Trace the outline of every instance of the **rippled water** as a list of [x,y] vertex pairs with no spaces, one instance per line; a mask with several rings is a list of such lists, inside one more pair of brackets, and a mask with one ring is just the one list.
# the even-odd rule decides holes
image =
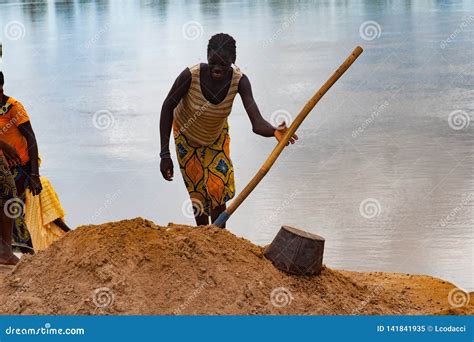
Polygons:
[[[63,1],[0,1],[0,12],[7,93],[21,100],[29,110],[44,160],[42,171],[56,186],[73,226],[139,216],[164,224],[172,222],[193,223],[182,211],[186,192],[179,173],[171,184],[163,181],[160,176],[158,123],[161,104],[174,79],[184,67],[205,60],[207,39],[216,32],[228,32],[237,39],[237,65],[249,76],[258,105],[266,118],[294,117],[308,99],[358,44],[366,51],[317,106],[299,130],[300,143],[287,149],[260,185],[230,220],[230,230],[259,244],[269,244],[283,223],[318,233],[326,238],[325,263],[332,267],[359,270],[377,270],[429,274],[450,280],[473,291],[473,223],[474,71],[474,3],[470,1],[370,1],[269,2]],[[271,151],[276,141],[254,135],[239,98],[230,119],[237,188],[242,189]]]

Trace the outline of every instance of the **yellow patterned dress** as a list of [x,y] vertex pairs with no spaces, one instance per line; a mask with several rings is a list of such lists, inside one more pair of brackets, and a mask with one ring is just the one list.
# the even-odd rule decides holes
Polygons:
[[41,175],[40,180],[43,188],[40,194],[36,196],[32,196],[31,192],[27,188],[26,192],[25,213],[25,219],[31,238],[33,246],[35,251],[39,251],[45,249],[55,241],[66,233],[53,222],[59,218],[64,218],[65,214],[64,210],[61,205],[58,196],[48,179],[42,176]]

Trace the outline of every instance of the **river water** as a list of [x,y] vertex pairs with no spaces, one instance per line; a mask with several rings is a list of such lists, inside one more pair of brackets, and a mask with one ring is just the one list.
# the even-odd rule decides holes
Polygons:
[[[263,2],[177,1],[0,1],[0,23],[4,56],[2,66],[6,76],[6,93],[22,101],[29,112],[39,143],[43,161],[41,172],[52,180],[68,213],[67,220],[72,226],[142,216],[161,224],[175,222],[191,224],[186,192],[179,172],[171,184],[162,180],[159,170],[159,115],[162,102],[176,76],[186,67],[206,60],[206,44],[212,33],[227,32],[237,40],[237,64],[251,80],[256,101],[264,117],[273,122],[293,119],[308,99],[358,44],[366,51],[326,95],[299,129],[300,142],[285,150],[271,171],[228,223],[229,230],[258,244],[269,244],[283,223],[325,236],[326,240],[325,264],[333,268],[427,274],[444,278],[467,290],[474,290],[473,268],[474,234],[473,122],[474,116],[474,3],[470,1],[373,1]],[[230,121],[237,191],[241,190],[273,149],[276,141],[254,135],[241,102],[237,97]]]

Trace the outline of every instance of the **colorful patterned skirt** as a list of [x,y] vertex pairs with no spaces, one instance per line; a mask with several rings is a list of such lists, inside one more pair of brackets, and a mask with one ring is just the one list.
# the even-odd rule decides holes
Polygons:
[[228,124],[226,123],[222,132],[219,137],[213,144],[206,146],[194,146],[185,135],[174,125],[175,142],[178,161],[181,173],[188,192],[193,203],[199,214],[205,213],[209,215],[210,210],[224,204],[233,197],[235,193],[234,174],[233,166],[230,157],[230,137],[228,133]]
[[27,164],[14,167],[10,170],[15,181],[19,201],[17,203],[20,209],[14,216],[13,235],[13,239],[12,246],[15,251],[20,251],[24,253],[29,253],[33,254],[34,252],[30,235],[25,220],[25,203],[26,199],[25,190],[28,186],[29,179],[29,175],[31,167],[29,163]]
[[0,155],[0,201],[1,207],[0,209],[4,211],[5,215],[9,216],[14,216],[16,212],[15,202],[18,202],[17,197],[17,193],[15,184],[14,179],[10,171],[4,158]]

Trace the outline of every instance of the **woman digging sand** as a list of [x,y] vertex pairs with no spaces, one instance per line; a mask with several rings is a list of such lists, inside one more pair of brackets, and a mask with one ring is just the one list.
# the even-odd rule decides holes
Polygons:
[[[236,57],[236,42],[229,34],[220,33],[211,37],[207,49],[208,63],[200,63],[185,69],[176,79],[162,106],[160,125],[161,147],[161,158],[160,169],[164,178],[170,182],[173,178],[173,165],[169,148],[170,131],[173,128],[178,162],[185,185],[193,204],[196,225],[209,225],[209,215],[213,223],[225,209],[227,201],[234,197],[235,191],[233,166],[230,157],[230,139],[227,118],[230,114],[235,96],[239,93],[252,125],[253,132],[264,137],[275,137],[279,142],[287,130],[286,122],[282,122],[277,129],[263,118],[253,97],[250,81],[235,65]],[[292,144],[299,138],[294,134],[290,140]]]

